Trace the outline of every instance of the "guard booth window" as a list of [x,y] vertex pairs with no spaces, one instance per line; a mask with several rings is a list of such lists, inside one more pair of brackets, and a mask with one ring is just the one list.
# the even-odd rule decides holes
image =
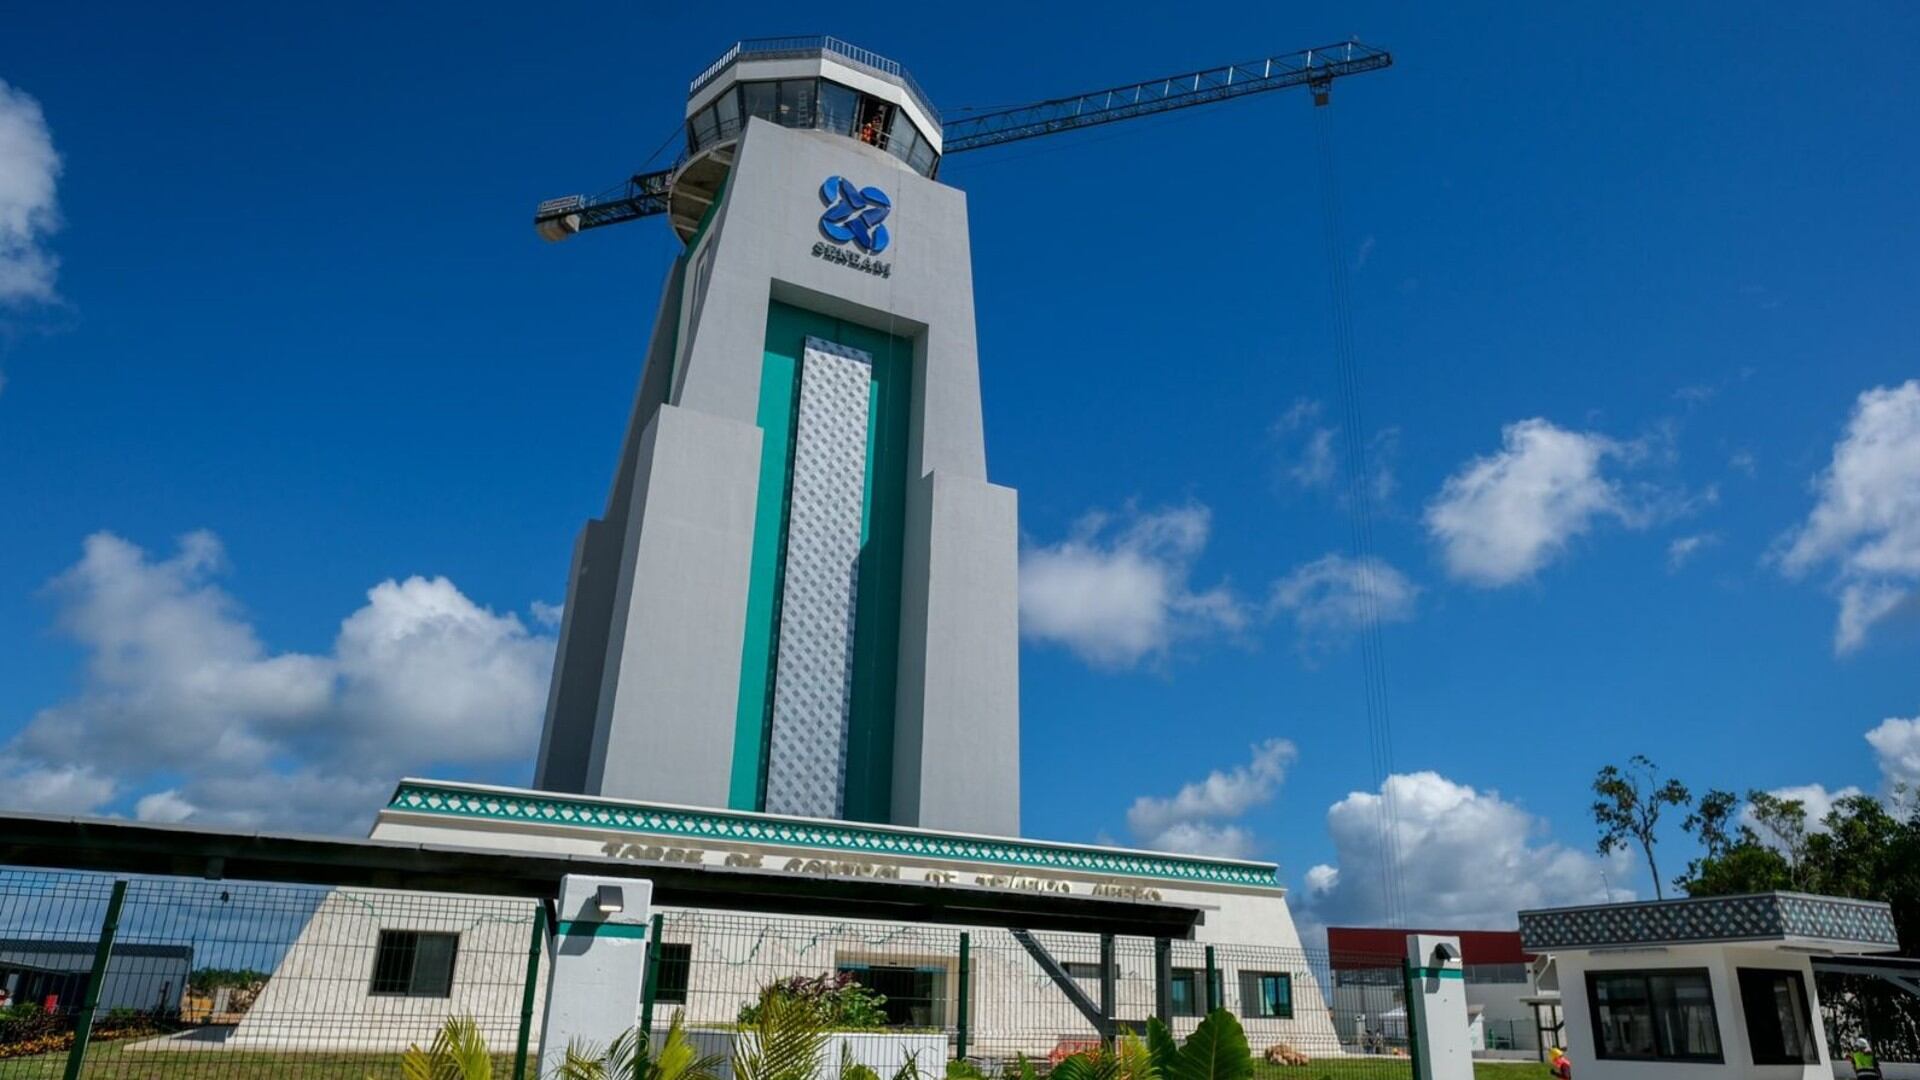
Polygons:
[[1723,1057],[1709,975],[1705,968],[1636,971],[1588,971],[1587,979],[1596,1057],[1609,1059],[1722,1063]]
[[371,995],[448,998],[450,994],[458,941],[458,934],[397,930],[381,930],[379,937],[370,989]]
[[1738,969],[1738,981],[1753,1060],[1756,1065],[1783,1065],[1818,1064],[1818,1056],[1813,1039],[1811,1011],[1802,975],[1796,970]]

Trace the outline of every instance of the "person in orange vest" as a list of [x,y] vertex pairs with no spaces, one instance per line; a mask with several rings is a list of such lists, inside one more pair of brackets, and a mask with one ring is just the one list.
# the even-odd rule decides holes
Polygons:
[[1549,1051],[1549,1073],[1558,1080],[1569,1080],[1572,1076],[1572,1062],[1560,1047],[1552,1047]]

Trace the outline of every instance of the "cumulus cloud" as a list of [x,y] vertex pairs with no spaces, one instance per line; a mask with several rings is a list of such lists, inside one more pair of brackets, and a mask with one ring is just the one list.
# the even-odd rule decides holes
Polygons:
[[44,247],[45,241],[59,226],[55,187],[62,166],[40,105],[34,98],[0,80],[0,304],[53,300],[57,260]]
[[[1800,802],[1804,810],[1808,832],[1825,832],[1824,819],[1838,801],[1863,794],[1862,789],[1851,785],[1835,790],[1829,790],[1821,783],[1775,788],[1767,793],[1779,799]],[[1765,838],[1768,834],[1762,827],[1751,805],[1744,805],[1739,819],[1741,824],[1753,829]]]
[[1304,646],[1321,647],[1345,641],[1376,617],[1382,622],[1400,622],[1412,618],[1420,589],[1401,572],[1377,557],[1350,558],[1334,552],[1300,566],[1275,583],[1270,598],[1270,610],[1276,614],[1284,613],[1292,616]]
[[51,583],[59,630],[87,651],[83,685],[74,696],[39,712],[0,754],[0,798],[16,807],[99,813],[131,799],[136,816],[154,821],[193,821],[344,832],[361,828],[399,774],[427,767],[501,764],[524,759],[538,734],[554,640],[530,633],[513,614],[497,614],[475,604],[443,577],[384,581],[367,592],[366,603],[343,620],[329,653],[272,652],[261,640],[235,600],[214,582],[226,563],[219,539],[204,531],[187,535],[172,555],[160,560],[120,537],[102,532],[86,539],[81,560]]
[[1500,451],[1469,461],[1447,479],[1426,510],[1425,519],[1430,536],[1440,545],[1447,570],[1456,579],[1484,587],[1501,587],[1526,580],[1564,553],[1572,540],[1590,531],[1598,520],[1609,517],[1631,525],[1644,524],[1647,516],[1635,508],[1615,480],[1603,474],[1603,465],[1611,459],[1636,458],[1646,451],[1641,444],[1619,442],[1598,434],[1570,431],[1537,417],[1506,426]]
[[1179,640],[1245,628],[1248,618],[1242,604],[1224,584],[1200,591],[1188,584],[1193,564],[1208,543],[1210,511],[1200,504],[1147,513],[1129,511],[1117,516],[1096,512],[1083,517],[1059,544],[1025,546],[1020,557],[1021,634],[1031,640],[1061,644],[1094,666],[1119,669],[1162,657]]
[[1835,445],[1829,467],[1813,481],[1818,501],[1805,523],[1784,538],[1779,560],[1785,573],[1797,577],[1827,567],[1839,604],[1834,643],[1836,653],[1848,653],[1863,644],[1874,624],[1913,602],[1920,587],[1920,380],[1910,380],[1898,386],[1871,389],[1859,395],[1843,436]]
[[1275,737],[1251,747],[1251,760],[1228,771],[1214,770],[1203,780],[1186,784],[1172,797],[1140,796],[1127,811],[1128,827],[1137,842],[1154,850],[1247,858],[1256,848],[1253,832],[1234,821],[1275,796],[1298,752],[1293,743]]
[[[1377,792],[1354,792],[1328,809],[1327,825],[1336,850],[1337,865],[1319,864],[1305,874],[1307,920],[1322,925],[1377,925],[1388,916],[1384,850],[1393,854],[1392,878],[1403,901],[1404,924],[1465,928],[1511,928],[1519,909],[1588,903],[1632,897],[1618,885],[1630,865],[1624,857],[1608,862],[1550,840],[1545,823],[1493,791],[1480,791],[1430,771],[1391,775]],[[1390,827],[1382,822],[1391,806]]]
[[1889,791],[1905,790],[1911,798],[1920,788],[1920,717],[1908,718],[1887,718],[1865,736],[1874,750],[1883,779]]

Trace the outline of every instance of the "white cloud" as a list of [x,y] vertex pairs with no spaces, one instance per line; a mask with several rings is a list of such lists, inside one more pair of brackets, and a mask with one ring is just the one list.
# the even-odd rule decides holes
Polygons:
[[1214,770],[1203,780],[1186,784],[1172,797],[1140,796],[1127,811],[1128,826],[1136,841],[1151,849],[1194,854],[1246,857],[1255,849],[1255,838],[1250,831],[1232,821],[1273,798],[1284,779],[1287,767],[1298,757],[1295,746],[1286,739],[1272,738],[1252,747],[1251,760],[1228,771]]
[[[1767,793],[1781,800],[1797,801],[1803,804],[1808,832],[1815,833],[1826,831],[1823,821],[1836,802],[1863,794],[1862,789],[1851,785],[1835,790],[1829,790],[1824,785],[1816,783],[1773,789]],[[1741,808],[1740,823],[1759,832],[1764,838],[1768,835],[1761,827],[1752,807],[1749,803]]]
[[1630,525],[1642,524],[1645,516],[1632,509],[1617,483],[1601,473],[1604,460],[1639,455],[1645,448],[1592,433],[1573,432],[1536,417],[1506,426],[1501,451],[1468,462],[1446,480],[1424,515],[1430,535],[1440,544],[1447,569],[1453,577],[1483,587],[1503,586],[1526,580],[1563,553],[1573,539],[1588,532],[1600,517],[1614,517]]
[[1299,566],[1273,585],[1269,609],[1292,615],[1303,643],[1326,645],[1340,642],[1366,626],[1373,617],[1384,623],[1412,619],[1419,589],[1397,569],[1376,557],[1352,558],[1333,553]]
[[90,812],[113,797],[116,789],[115,781],[83,765],[51,765],[24,760],[13,754],[0,751],[0,803],[9,809],[32,813],[80,815]]
[[175,823],[187,821],[199,812],[199,808],[182,797],[176,789],[166,789],[143,796],[135,803],[135,817],[142,822]]
[[1704,549],[1718,544],[1719,538],[1716,534],[1704,533],[1679,537],[1672,540],[1668,546],[1668,567],[1670,571],[1677,572],[1698,553]]
[[1887,718],[1865,736],[1874,750],[1883,779],[1890,792],[1905,787],[1910,796],[1920,791],[1920,717],[1908,718]]
[[0,784],[0,798],[15,806],[55,802],[70,812],[100,812],[129,797],[143,819],[204,821],[262,827],[344,831],[362,827],[399,774],[432,766],[497,765],[524,759],[538,736],[554,640],[529,633],[516,617],[479,608],[445,578],[384,581],[368,591],[366,604],[343,619],[330,654],[274,653],[265,647],[235,601],[212,581],[225,564],[218,538],[202,531],[183,537],[175,554],[161,561],[109,532],[88,537],[81,560],[52,583],[59,629],[87,650],[84,684],[75,696],[41,711],[0,754],[0,772],[37,779],[39,795],[20,797],[18,784]]
[[[1482,792],[1429,771],[1389,776],[1379,792],[1354,792],[1328,809],[1327,822],[1339,865],[1316,865],[1305,874],[1307,920],[1322,925],[1377,925],[1388,916],[1382,846],[1394,854],[1393,874],[1405,924],[1452,928],[1512,928],[1517,910],[1631,898],[1619,885],[1629,866],[1624,858],[1608,862],[1550,840],[1543,821],[1491,791]],[[1391,829],[1382,827],[1387,807],[1391,807]]]
[[1237,632],[1248,623],[1242,604],[1225,585],[1197,592],[1188,585],[1192,565],[1207,544],[1211,514],[1205,506],[1192,504],[1153,513],[1128,512],[1117,519],[1097,511],[1082,518],[1059,544],[1025,547],[1020,560],[1021,631],[1028,639],[1064,645],[1087,662],[1105,668],[1126,668],[1150,658],[1163,658],[1176,641],[1224,630]]
[[534,600],[530,605],[530,611],[536,621],[542,625],[551,628],[559,628],[564,615],[564,605],[553,604],[538,600]]
[[1843,437],[1835,444],[1830,465],[1813,483],[1819,499],[1805,523],[1786,537],[1779,564],[1788,575],[1802,576],[1819,567],[1830,566],[1840,606],[1835,635],[1835,652],[1846,653],[1861,646],[1873,625],[1912,601],[1920,584],[1920,379],[1896,386],[1871,389],[1860,394]]
[[59,227],[55,187],[62,166],[38,101],[0,79],[0,303],[53,300],[57,260],[43,247],[45,239]]
[[[1321,422],[1325,406],[1317,400],[1302,398],[1295,401],[1270,430],[1270,436],[1280,448],[1278,467],[1281,477],[1300,490],[1332,489],[1341,478],[1341,455],[1334,442],[1342,430],[1339,426]],[[1368,494],[1375,503],[1389,502],[1397,487],[1393,466],[1398,453],[1399,433],[1397,428],[1388,428],[1374,434],[1363,454],[1368,472]]]

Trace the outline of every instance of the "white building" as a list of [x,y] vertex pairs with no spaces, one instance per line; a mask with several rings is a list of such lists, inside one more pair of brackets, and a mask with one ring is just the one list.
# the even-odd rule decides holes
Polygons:
[[1835,1074],[1825,1034],[1812,962],[1814,957],[1897,951],[1899,945],[1888,904],[1784,892],[1520,912],[1521,932],[1528,950],[1552,954],[1568,1031],[1568,1051],[1582,1080],[1657,1080],[1661,1078],[1755,1078],[1759,1080],[1823,1080]]

